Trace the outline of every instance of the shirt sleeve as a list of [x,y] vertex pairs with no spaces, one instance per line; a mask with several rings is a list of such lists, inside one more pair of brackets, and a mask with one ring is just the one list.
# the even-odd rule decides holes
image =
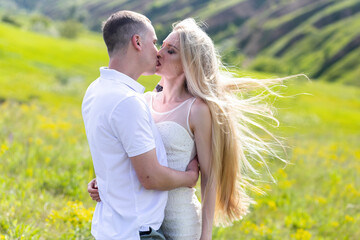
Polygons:
[[151,100],[153,93],[154,92],[145,92],[143,95],[144,98],[148,106],[150,107]]
[[122,144],[125,150],[129,157],[133,157],[147,152],[155,148],[155,142],[153,133],[152,128],[151,115],[145,103],[140,99],[136,96],[132,96],[118,103],[112,112],[110,116],[110,124],[116,136]]

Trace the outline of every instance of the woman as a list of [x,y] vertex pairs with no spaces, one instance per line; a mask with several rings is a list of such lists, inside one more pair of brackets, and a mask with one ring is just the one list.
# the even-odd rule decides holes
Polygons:
[[[167,239],[211,239],[213,222],[215,217],[218,223],[228,223],[242,218],[249,210],[249,205],[253,202],[247,194],[247,190],[256,190],[249,175],[258,173],[250,164],[250,160],[261,161],[267,166],[263,156],[265,153],[278,157],[268,142],[264,141],[250,130],[250,125],[256,126],[272,136],[265,128],[253,121],[253,117],[262,116],[276,121],[268,107],[259,103],[265,96],[261,95],[245,99],[240,98],[236,92],[244,93],[250,88],[265,88],[272,93],[268,86],[279,82],[283,79],[262,80],[240,79],[230,76],[221,72],[222,66],[212,41],[206,33],[199,27],[193,19],[186,19],[174,25],[173,31],[165,40],[158,54],[157,74],[162,77],[163,91],[159,92],[146,93],[145,97],[148,103],[154,119],[162,136],[167,153],[169,167],[184,171],[189,161],[197,154],[201,173],[201,206],[195,195],[195,189],[181,188],[170,191],[162,229]],[[92,194],[93,199],[98,199],[98,195]]]

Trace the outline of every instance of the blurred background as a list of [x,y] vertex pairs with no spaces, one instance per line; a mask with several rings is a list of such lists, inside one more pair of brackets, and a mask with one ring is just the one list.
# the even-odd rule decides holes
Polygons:
[[[190,17],[206,23],[204,29],[213,39],[226,66],[240,76],[259,78],[281,77],[301,73],[307,75],[312,81],[303,78],[291,79],[284,84],[288,87],[279,89],[286,97],[270,100],[276,107],[281,127],[271,130],[284,139],[289,166],[275,162],[270,165],[277,184],[271,183],[266,176],[259,185],[267,194],[253,196],[257,203],[247,217],[229,227],[215,227],[212,239],[360,239],[360,23],[360,0],[170,0],[139,0],[135,1],[119,0],[0,0],[0,187],[0,239],[91,239],[90,224],[95,203],[87,196],[87,183],[95,176],[81,116],[81,102],[87,86],[99,76],[99,67],[108,65],[108,58],[101,34],[101,25],[113,12],[126,9],[143,13],[153,22],[160,43],[171,31],[172,23]],[[148,91],[152,89],[160,79],[156,75],[139,79]]]

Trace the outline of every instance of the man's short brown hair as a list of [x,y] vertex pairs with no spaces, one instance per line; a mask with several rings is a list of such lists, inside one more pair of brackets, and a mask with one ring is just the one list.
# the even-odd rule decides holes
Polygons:
[[118,11],[110,16],[103,24],[103,29],[102,27],[103,34],[103,38],[107,47],[110,56],[116,50],[123,49],[128,46],[131,39],[134,34],[138,34],[145,38],[146,23],[152,23],[149,19],[143,15],[135,12],[129,11]]

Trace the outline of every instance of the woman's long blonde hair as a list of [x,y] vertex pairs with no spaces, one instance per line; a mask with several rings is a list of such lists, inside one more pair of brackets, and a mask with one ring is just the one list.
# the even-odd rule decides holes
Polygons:
[[[201,99],[206,102],[210,110],[212,119],[212,157],[210,175],[209,179],[216,182],[216,223],[226,224],[239,219],[249,212],[249,206],[253,201],[248,194],[248,190],[260,191],[256,186],[254,176],[260,175],[258,171],[249,163],[255,161],[267,167],[265,158],[270,155],[284,161],[276,152],[273,143],[281,144],[274,136],[255,119],[262,118],[278,124],[269,105],[262,103],[268,94],[260,93],[255,96],[246,98],[241,95],[246,93],[249,89],[260,88],[264,89],[266,93],[277,94],[270,89],[275,84],[279,85],[283,79],[277,79],[259,80],[247,78],[237,78],[225,71],[211,39],[198,25],[194,19],[189,18],[174,24],[173,31],[179,33],[180,45],[180,53],[186,80],[186,86],[190,94]],[[272,142],[265,141],[252,130],[253,126],[260,129],[272,137]],[[209,189],[205,189],[206,194]]]

